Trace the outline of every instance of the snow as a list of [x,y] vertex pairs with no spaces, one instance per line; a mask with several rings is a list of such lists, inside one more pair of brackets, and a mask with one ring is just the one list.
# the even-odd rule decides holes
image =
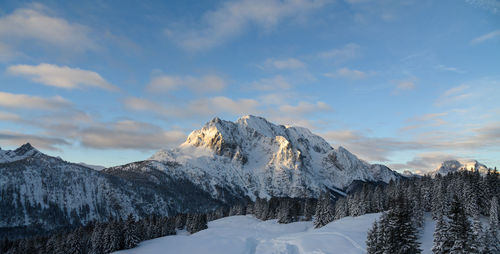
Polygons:
[[433,171],[432,175],[440,174],[441,175],[445,175],[452,172],[462,171],[465,170],[470,171],[472,170],[477,171],[482,174],[486,174],[489,168],[485,165],[480,163],[476,160],[449,160],[443,162],[440,167]]
[[347,217],[333,222],[319,229],[314,229],[312,222],[298,222],[287,224],[278,224],[276,220],[261,221],[250,215],[244,216],[232,216],[213,221],[208,223],[208,229],[199,232],[192,235],[182,235],[168,236],[142,242],[137,248],[116,252],[123,254],[139,253],[144,254],[153,253],[174,254],[191,253],[221,254],[228,253],[235,254],[239,253],[244,254],[260,253],[264,254],[307,253],[315,254],[328,253],[365,253],[366,246],[365,244],[367,232],[374,222],[381,214],[368,214],[357,217]]
[[426,213],[424,219],[424,227],[421,233],[421,237],[420,237],[419,241],[421,244],[420,248],[422,249],[422,254],[432,254],[433,238],[434,231],[435,229],[436,221],[432,220],[432,216],[430,213]]
[[26,143],[15,150],[1,150],[0,148],[0,163],[7,163],[22,160],[35,155],[40,154],[40,152],[29,144],[30,143]]
[[305,197],[318,197],[320,192],[328,188],[344,189],[355,180],[388,182],[397,178],[398,174],[384,166],[370,164],[360,159],[342,147],[335,149],[322,138],[312,133],[307,128],[280,125],[276,125],[261,117],[249,115],[242,117],[235,122],[227,121],[215,118],[204,125],[201,129],[193,131],[188,137],[186,141],[178,147],[170,150],[162,150],[153,155],[150,159],[164,163],[175,162],[178,167],[164,167],[164,171],[173,177],[188,179],[204,189],[216,198],[221,187],[235,193],[242,193],[254,200],[257,196],[263,198],[274,196]]

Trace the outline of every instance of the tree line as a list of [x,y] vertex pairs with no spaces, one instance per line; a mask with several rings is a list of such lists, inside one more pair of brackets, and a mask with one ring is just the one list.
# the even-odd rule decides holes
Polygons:
[[[428,176],[392,181],[388,184],[365,183],[344,197],[329,191],[321,193],[318,199],[308,198],[273,197],[269,199],[258,198],[253,202],[240,203],[230,207],[224,206],[206,213],[196,214],[179,214],[169,217],[154,215],[137,220],[131,215],[125,219],[112,219],[107,222],[92,222],[85,226],[55,233],[49,236],[27,238],[13,241],[6,239],[0,243],[0,253],[106,253],[135,247],[141,241],[174,234],[179,230],[185,230],[192,234],[207,228],[207,222],[229,216],[252,214],[257,218],[263,220],[276,219],[280,223],[289,223],[303,220],[308,221],[312,220],[317,229],[335,220],[348,216],[358,216],[369,213],[384,212],[368,234],[367,241],[368,253],[420,253],[420,245],[417,240],[424,221],[424,213],[431,213],[437,224],[434,236],[434,253],[500,253],[498,230],[498,199],[500,192],[499,176],[495,169],[483,177],[477,172],[463,171],[433,178]],[[481,215],[490,217],[489,228],[483,229],[478,219]],[[456,252],[459,248],[466,252]]]

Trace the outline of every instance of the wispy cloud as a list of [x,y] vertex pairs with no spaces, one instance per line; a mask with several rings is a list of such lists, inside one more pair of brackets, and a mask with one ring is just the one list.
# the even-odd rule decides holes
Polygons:
[[470,86],[466,85],[460,85],[455,87],[454,87],[447,90],[437,99],[436,104],[437,105],[451,104],[463,101],[473,96],[473,92],[469,91]]
[[445,71],[453,72],[462,74],[463,73],[465,72],[455,67],[452,67],[439,64],[440,65],[436,65],[435,68],[436,70]]
[[303,17],[313,11],[318,9],[328,2],[324,0],[287,0],[283,1],[277,0],[241,0],[227,2],[223,4],[216,10],[205,13],[201,21],[201,27],[197,29],[187,28],[183,26],[166,29],[166,34],[175,41],[182,47],[191,50],[199,50],[208,49],[223,44],[224,42],[241,34],[251,25],[268,30],[274,27],[286,19],[292,19],[298,17]]
[[282,76],[278,75],[273,77],[261,79],[253,82],[248,85],[249,88],[262,91],[281,90],[281,91],[290,89],[292,87],[290,83]]
[[292,70],[304,68],[306,67],[305,63],[295,58],[278,59],[270,58],[266,60],[264,64],[261,68],[264,69],[269,69],[288,70]]
[[474,44],[481,43],[483,42],[494,38],[500,36],[500,30],[496,30],[478,37],[473,39],[473,40],[470,42]]
[[390,164],[389,167],[393,169],[400,170],[411,170],[417,173],[423,174],[428,173],[433,170],[438,168],[442,162],[449,160],[453,160],[458,159],[457,156],[445,153],[439,152],[429,152],[425,153],[418,154],[411,160],[404,163],[398,163]]
[[359,56],[361,47],[357,44],[353,43],[350,43],[340,48],[336,48],[318,53],[318,57],[325,59],[327,59],[335,62],[336,63],[341,63],[352,59],[358,56]]
[[62,138],[47,137],[46,135],[41,135],[29,134],[7,131],[0,130],[0,139],[3,144],[7,144],[11,145],[16,146],[29,142],[33,145],[38,148],[52,150],[60,150],[57,146],[62,145],[69,145],[69,142]]
[[411,141],[400,140],[392,138],[382,137],[369,137],[358,131],[348,130],[339,130],[335,131],[330,131],[319,134],[333,144],[345,147],[362,158],[367,160],[376,161],[389,161],[389,156],[396,151],[407,150],[416,150],[424,147],[423,145],[417,142]]
[[370,76],[375,74],[375,72],[371,71],[366,72],[354,69],[345,68],[341,68],[336,70],[336,71],[332,73],[328,73],[324,74],[325,76],[335,78],[342,78],[354,80],[364,79]]
[[146,90],[150,92],[169,92],[180,89],[185,88],[189,89],[196,92],[216,92],[221,91],[227,86],[227,82],[222,78],[215,75],[207,75],[199,78],[190,76],[181,76],[162,75],[153,78],[149,84],[147,85]]
[[124,120],[122,121],[96,124],[87,128],[82,129],[80,132],[79,138],[82,145],[86,147],[101,149],[130,149],[153,150],[162,148],[171,144],[178,144],[185,140],[186,134],[182,131],[166,131],[159,127],[151,124],[129,120]]
[[4,112],[0,111],[0,120],[3,121],[12,121],[17,122],[15,121],[20,121],[23,119],[19,115],[7,112]]
[[28,40],[32,40],[41,42],[67,50],[76,50],[83,51],[97,48],[97,44],[89,37],[90,29],[85,26],[79,24],[71,23],[62,18],[53,16],[48,8],[39,4],[33,4],[28,8],[15,9],[13,13],[0,17],[0,39],[11,48],[16,48],[20,41]]
[[67,66],[60,66],[43,63],[35,66],[29,65],[17,65],[11,66],[6,70],[9,74],[28,77],[34,82],[40,83],[49,86],[70,89],[81,88],[85,86],[94,87],[109,90],[117,90],[118,88],[107,82],[102,76],[95,72],[76,68],[71,68]]
[[3,92],[0,92],[0,107],[14,108],[27,109],[35,109],[50,110],[57,110],[67,108],[72,106],[72,103],[59,96],[47,98],[22,94],[15,94]]

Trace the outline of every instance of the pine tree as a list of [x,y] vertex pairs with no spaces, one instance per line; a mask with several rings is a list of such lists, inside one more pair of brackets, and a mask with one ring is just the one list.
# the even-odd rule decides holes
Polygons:
[[407,201],[401,193],[397,199],[393,201],[394,207],[383,216],[385,217],[381,222],[385,223],[380,227],[384,227],[384,253],[420,253],[420,244],[417,240],[418,236],[417,230],[412,222],[410,207]]
[[284,199],[282,200],[281,200],[278,212],[278,223],[285,224],[293,222],[291,211],[291,203],[289,199]]
[[449,243],[447,245],[448,238],[447,234],[448,230],[448,226],[447,221],[443,216],[442,214],[439,214],[437,220],[433,237],[433,239],[434,237],[432,250],[434,254],[443,254],[448,253],[450,248]]
[[314,220],[314,224],[316,228],[319,228],[333,221],[335,209],[332,203],[330,196],[330,194],[326,192],[325,192],[321,194],[316,208],[316,212]]
[[370,254],[381,254],[382,250],[379,245],[379,237],[380,239],[379,232],[379,228],[378,223],[379,222],[375,221],[372,227],[369,231],[367,235],[366,246],[367,244],[367,253]]
[[118,234],[120,233],[117,231],[117,227],[115,222],[112,222],[108,223],[104,231],[103,236],[103,249],[104,253],[110,253],[120,249],[120,240]]
[[83,253],[82,249],[83,247],[80,241],[80,237],[81,235],[77,233],[77,231],[73,233],[72,233],[67,237],[66,246],[67,246],[66,249],[67,253],[75,254],[79,254]]
[[472,223],[471,232],[471,237],[469,238],[469,242],[468,244],[470,249],[470,253],[476,253],[478,254],[483,252],[485,245],[484,236],[484,232],[483,232],[481,223],[477,214],[473,219]]
[[468,246],[468,240],[471,236],[470,230],[470,226],[469,222],[459,198],[455,195],[451,204],[449,216],[450,220],[449,227],[449,238],[454,242],[449,252],[455,254],[468,253],[470,250],[470,246]]
[[103,224],[99,223],[97,224],[96,224],[93,230],[91,237],[91,253],[95,254],[99,254],[103,253],[104,243],[104,231],[105,229]]
[[137,246],[140,241],[139,233],[137,227],[134,216],[130,213],[125,223],[124,238],[124,248],[127,249],[133,248]]
[[314,199],[313,199],[307,198],[304,203],[303,220],[306,221],[311,221],[313,216],[314,216],[315,212],[316,205],[317,205]]
[[[341,198],[336,201],[335,206],[334,218],[335,220],[340,219],[344,217],[348,216],[349,213],[346,200],[345,198]],[[317,209],[316,212],[318,212]],[[319,205],[319,202],[318,203]]]
[[488,231],[486,235],[486,239],[485,248],[487,253],[500,253],[500,240],[498,232],[499,228],[498,209],[499,209],[498,204],[498,199],[495,195],[491,201],[490,209],[489,214],[489,224]]

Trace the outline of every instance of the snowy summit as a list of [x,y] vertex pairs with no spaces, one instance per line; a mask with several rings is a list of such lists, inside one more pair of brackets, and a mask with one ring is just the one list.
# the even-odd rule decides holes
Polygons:
[[149,160],[173,163],[176,167],[164,167],[169,174],[187,178],[215,195],[220,187],[227,188],[236,193],[243,193],[253,199],[257,197],[265,198],[273,196],[306,197],[317,197],[322,190],[329,189],[346,189],[354,180],[388,182],[399,177],[397,173],[382,165],[373,165],[361,160],[347,150],[342,147],[335,149],[322,138],[312,133],[307,128],[286,126],[273,124],[261,117],[249,115],[240,118],[235,122],[222,120],[216,117],[204,125],[201,129],[193,131],[184,143],[174,149],[160,151],[153,155]]

